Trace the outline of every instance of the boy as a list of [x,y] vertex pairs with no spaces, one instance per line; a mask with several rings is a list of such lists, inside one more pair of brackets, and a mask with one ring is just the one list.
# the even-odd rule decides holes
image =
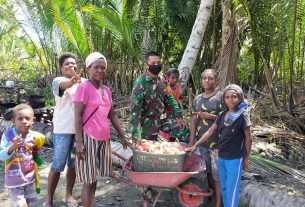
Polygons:
[[27,207],[30,203],[34,203],[37,199],[36,195],[35,186],[39,188],[38,183],[39,185],[37,167],[33,159],[38,153],[38,151],[42,146],[45,140],[45,136],[37,132],[30,130],[35,120],[33,109],[28,104],[21,104],[14,107],[12,120],[15,126],[11,129],[4,132],[1,141],[0,159],[6,161],[5,172],[5,185],[8,189],[9,201],[12,207]]
[[[177,121],[177,117],[169,107],[165,106],[164,111],[165,117],[167,118],[162,119],[162,125],[161,134],[165,139],[170,140],[175,140],[176,138],[181,142],[188,142],[189,140],[189,131],[188,127],[184,124],[182,125],[178,122]],[[166,89],[166,94],[167,96],[172,95],[179,106],[179,101],[181,98],[180,93],[179,76],[179,72],[176,68],[172,68],[168,70],[166,77],[167,84]]]
[[167,92],[168,94],[172,94],[178,104],[181,97],[180,96],[180,85],[178,81],[179,81],[179,71],[177,69],[173,68],[169,69],[166,76],[167,84]]

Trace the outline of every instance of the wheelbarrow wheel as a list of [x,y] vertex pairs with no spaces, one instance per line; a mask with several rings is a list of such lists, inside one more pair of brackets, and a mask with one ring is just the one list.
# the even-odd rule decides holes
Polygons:
[[[207,205],[208,199],[207,197],[195,195],[188,194],[175,190],[174,193],[174,198],[175,206],[180,207],[204,207]],[[181,184],[182,185],[178,186],[184,190],[198,192],[208,192],[208,188],[206,184],[206,183],[203,182],[196,178],[192,177]]]

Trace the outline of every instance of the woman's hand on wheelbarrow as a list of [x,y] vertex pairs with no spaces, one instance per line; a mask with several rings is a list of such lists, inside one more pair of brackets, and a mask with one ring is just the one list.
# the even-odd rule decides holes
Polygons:
[[135,148],[137,146],[141,145],[141,139],[134,139],[136,138],[132,139],[132,147]]
[[189,152],[190,152],[191,155],[195,150],[196,149],[196,145],[192,145],[194,146],[184,148],[184,151]]
[[121,137],[121,141],[120,141],[124,149],[127,149],[128,146],[131,147],[131,145],[127,140],[125,136],[123,137]]

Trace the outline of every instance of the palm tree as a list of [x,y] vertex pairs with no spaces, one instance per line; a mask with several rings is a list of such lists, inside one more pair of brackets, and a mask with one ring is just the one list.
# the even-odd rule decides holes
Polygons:
[[197,15],[195,22],[193,26],[192,32],[187,45],[180,64],[178,70],[179,68],[181,87],[184,91],[187,82],[191,73],[197,57],[198,52],[200,48],[204,33],[208,23],[209,17],[210,17],[214,2],[213,0],[201,0]]

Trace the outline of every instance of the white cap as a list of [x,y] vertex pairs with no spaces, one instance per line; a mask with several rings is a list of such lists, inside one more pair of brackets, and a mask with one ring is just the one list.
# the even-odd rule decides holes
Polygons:
[[85,63],[86,61],[86,68],[87,68],[93,63],[97,60],[99,59],[103,59],[104,60],[106,64],[106,69],[107,67],[107,61],[105,57],[105,56],[98,52],[94,52],[90,54],[89,53],[88,58],[87,56]]

